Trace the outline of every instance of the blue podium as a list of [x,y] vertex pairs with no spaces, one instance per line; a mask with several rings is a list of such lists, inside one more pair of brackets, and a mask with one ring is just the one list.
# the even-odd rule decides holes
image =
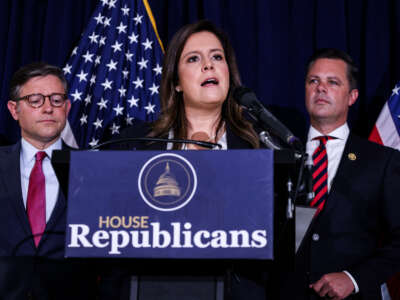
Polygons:
[[[176,285],[175,290],[179,293],[191,291],[185,299],[222,299],[228,285],[234,285],[227,276],[237,277],[236,272],[240,274],[243,267],[251,269],[255,267],[263,274],[275,263],[285,268],[291,265],[294,259],[294,220],[286,218],[288,192],[287,183],[295,180],[296,173],[295,168],[296,160],[292,151],[250,150],[218,151],[74,151],[70,152],[58,151],[53,154],[53,161],[64,193],[68,195],[68,212],[66,234],[66,257],[97,259],[125,267],[132,266],[129,288],[132,299],[156,299],[165,294],[165,286],[170,287]],[[168,299],[175,299],[178,295],[171,295]],[[154,291],[161,286],[159,293]]]

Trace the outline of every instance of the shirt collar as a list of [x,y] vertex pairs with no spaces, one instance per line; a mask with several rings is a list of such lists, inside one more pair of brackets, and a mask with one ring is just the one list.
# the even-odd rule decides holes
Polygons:
[[[340,140],[346,140],[348,136],[350,131],[347,123],[344,123],[344,124],[334,130],[328,134],[328,135]],[[308,134],[307,141],[312,141],[315,137],[324,136],[324,135],[312,126],[311,125]]]
[[53,149],[54,150],[60,150],[62,147],[62,142],[60,137],[55,143],[54,143],[45,149],[42,150],[38,149],[31,144],[23,138],[21,138],[21,153],[24,159],[24,161],[29,161],[33,159],[34,159],[35,154],[39,151],[45,151],[50,160],[51,158]]

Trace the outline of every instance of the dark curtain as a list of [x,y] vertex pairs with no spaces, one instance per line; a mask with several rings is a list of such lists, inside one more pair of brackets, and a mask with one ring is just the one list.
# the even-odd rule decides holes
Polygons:
[[[184,24],[204,18],[210,19],[228,33],[235,48],[243,82],[247,86],[255,90],[260,100],[270,107],[275,114],[299,136],[304,136],[307,129],[307,118],[304,106],[304,72],[306,60],[318,47],[336,47],[348,52],[360,67],[360,97],[355,106],[351,109],[350,124],[357,133],[367,137],[384,103],[399,78],[400,56],[396,55],[400,49],[398,40],[400,27],[400,2],[395,0],[339,0],[331,1],[309,0],[267,0],[263,1],[253,0],[149,0],[162,41],[166,45],[174,32]],[[94,8],[99,2],[94,0],[9,0],[0,2],[0,68],[3,78],[0,88],[0,142],[4,137],[10,142],[15,142],[19,136],[17,124],[12,119],[7,109],[9,82],[12,73],[21,66],[32,61],[45,61],[62,67],[79,39]]]

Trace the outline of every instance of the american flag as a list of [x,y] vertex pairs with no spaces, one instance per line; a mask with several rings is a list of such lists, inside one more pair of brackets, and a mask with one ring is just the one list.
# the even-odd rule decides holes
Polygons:
[[380,144],[394,148],[400,150],[400,83],[398,83],[392,91],[392,93],[389,99],[385,104],[370,135],[369,140],[373,141]]
[[[388,101],[385,103],[373,129],[369,137],[370,140],[379,144],[394,148],[400,151],[400,82],[394,88]],[[385,299],[400,300],[400,273],[398,273],[387,281],[387,293],[383,287],[382,291],[382,298]]]
[[118,135],[123,128],[132,124],[136,118],[145,121],[151,121],[156,119],[159,111],[159,90],[162,68],[163,48],[156,29],[155,22],[148,4],[147,0],[100,0],[79,43],[73,50],[69,59],[63,70],[69,84],[69,98],[72,103],[67,125],[62,135],[63,139],[68,145],[82,148],[94,147],[102,141]]

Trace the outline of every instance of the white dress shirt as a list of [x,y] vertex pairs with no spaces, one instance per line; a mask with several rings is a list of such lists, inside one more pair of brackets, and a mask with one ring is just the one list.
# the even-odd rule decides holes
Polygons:
[[46,149],[42,150],[37,149],[28,142],[23,138],[21,140],[20,164],[22,196],[25,208],[26,208],[30,174],[34,166],[35,162],[35,154],[39,151],[45,151],[47,155],[43,160],[42,167],[45,178],[46,207],[46,223],[48,222],[55,206],[58,197],[59,189],[59,183],[50,162],[53,149],[54,150],[58,150],[62,148],[62,144],[61,139],[58,140]]
[[[328,176],[328,193],[332,185],[333,180],[336,174],[349,134],[349,128],[347,122],[328,134],[328,136],[334,137],[335,139],[328,140],[325,146],[326,148],[328,163],[328,168],[327,172]],[[306,151],[308,155],[308,164],[313,165],[312,159],[312,155],[317,147],[319,146],[320,142],[319,140],[313,140],[314,138],[325,135],[323,134],[313,127],[311,126],[308,134],[306,147]],[[359,288],[355,280],[351,274],[347,271],[343,271],[352,281],[355,288],[354,293],[359,293]]]

